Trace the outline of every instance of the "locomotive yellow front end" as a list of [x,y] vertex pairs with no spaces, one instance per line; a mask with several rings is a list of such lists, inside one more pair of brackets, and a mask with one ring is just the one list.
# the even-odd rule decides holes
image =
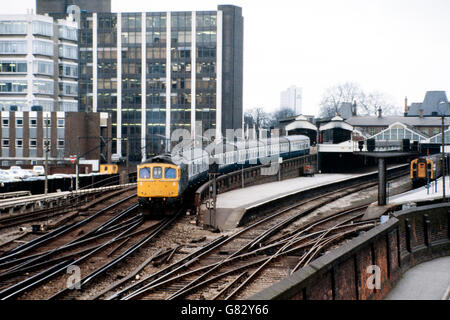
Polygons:
[[180,181],[180,170],[176,165],[164,163],[146,163],[138,166],[137,189],[137,193],[140,204],[146,206],[164,206],[168,203],[176,201],[180,196],[179,179]]

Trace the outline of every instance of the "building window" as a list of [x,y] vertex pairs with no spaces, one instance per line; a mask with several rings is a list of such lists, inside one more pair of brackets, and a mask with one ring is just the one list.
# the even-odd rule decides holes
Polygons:
[[64,64],[60,64],[59,67],[59,74],[61,77],[65,77],[78,78],[78,65]]
[[5,93],[26,93],[27,91],[27,81],[17,80],[4,80],[0,81],[0,92]]
[[38,40],[34,40],[33,43],[33,54],[37,54],[49,56],[53,56],[54,54],[54,50],[53,43],[51,42],[44,41]]
[[17,118],[16,121],[16,128],[22,128],[23,126],[23,119],[21,118]]
[[27,45],[26,40],[15,40],[17,41],[10,40],[12,41],[5,40],[7,41],[0,41],[0,54],[26,54],[27,52]]
[[0,21],[0,34],[26,34],[27,32],[27,26],[25,21]]
[[[46,111],[50,112],[54,111],[54,101],[52,100],[34,100],[33,102],[33,106],[40,106],[42,107],[42,111]],[[35,111],[40,111],[38,110],[37,110]]]
[[78,110],[78,102],[76,101],[68,101],[62,100],[64,101],[59,101],[59,111],[70,112],[77,112]]
[[77,41],[77,30],[78,29],[65,26],[60,26],[59,29],[59,38],[64,39],[70,40]]
[[2,119],[2,127],[6,128],[9,127],[9,119]]
[[57,148],[60,149],[64,148],[64,140],[57,140]]
[[9,139],[2,139],[2,147],[9,147]]
[[31,118],[30,121],[30,128],[36,128],[37,126],[37,119],[35,118]]
[[16,148],[23,148],[23,140],[21,139],[16,139]]
[[54,91],[53,80],[33,80],[33,93],[36,94],[46,94],[53,95],[54,93]]
[[37,34],[47,36],[53,36],[53,24],[51,23],[40,21],[33,21],[33,34]]
[[61,58],[76,59],[74,60],[78,59],[78,47],[75,45],[68,45],[62,44],[64,45],[59,45],[59,57]]
[[54,69],[53,62],[49,61],[35,61],[34,64],[34,70],[33,70],[35,74],[52,75],[54,74]]
[[27,65],[26,61],[1,61],[0,64],[0,72],[3,73],[26,73],[27,71]]
[[50,117],[49,119],[45,119],[44,117],[43,122],[43,126],[45,129],[48,125],[48,128],[51,128],[51,121]]
[[66,95],[69,96],[78,96],[78,85],[75,81],[74,83],[70,82],[60,82],[59,85],[60,94]]
[[65,124],[65,119],[59,119],[58,118],[57,123],[58,128],[64,128]]
[[37,139],[30,139],[29,142],[29,147],[32,148],[37,148]]

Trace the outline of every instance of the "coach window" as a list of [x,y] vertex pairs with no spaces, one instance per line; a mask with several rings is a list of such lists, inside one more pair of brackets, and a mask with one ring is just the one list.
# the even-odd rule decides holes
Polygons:
[[141,168],[139,171],[139,177],[145,179],[151,178],[150,177],[150,172],[149,168]]
[[175,179],[176,177],[176,170],[172,168],[168,168],[170,167],[166,168],[165,169],[165,178],[168,179]]
[[153,179],[161,179],[162,177],[162,168],[160,167],[154,167],[153,170]]

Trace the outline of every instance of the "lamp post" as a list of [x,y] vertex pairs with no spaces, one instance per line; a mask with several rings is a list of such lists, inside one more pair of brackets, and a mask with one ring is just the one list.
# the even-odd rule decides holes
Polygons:
[[446,102],[442,100],[439,104],[439,108],[441,112],[441,130],[442,134],[441,138],[442,146],[442,170],[443,190],[443,197],[442,201],[446,203],[445,188],[445,177],[446,173],[445,160],[445,141],[444,122],[445,110]]
[[48,114],[47,112],[45,119],[46,127],[46,132],[45,151],[45,187],[44,185],[45,194],[49,193],[48,192],[48,161],[49,143],[49,133],[48,128],[49,130],[49,126],[48,119],[49,121]]

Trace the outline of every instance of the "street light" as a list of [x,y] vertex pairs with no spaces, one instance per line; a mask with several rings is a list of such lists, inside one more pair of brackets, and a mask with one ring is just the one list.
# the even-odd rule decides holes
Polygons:
[[442,135],[441,133],[442,151],[441,150],[442,158],[442,170],[443,190],[443,200],[441,201],[445,202],[446,201],[445,192],[445,177],[446,173],[445,162],[445,138],[444,125],[444,121],[446,105],[447,104],[444,100],[439,103],[439,110],[441,113],[441,129]]

